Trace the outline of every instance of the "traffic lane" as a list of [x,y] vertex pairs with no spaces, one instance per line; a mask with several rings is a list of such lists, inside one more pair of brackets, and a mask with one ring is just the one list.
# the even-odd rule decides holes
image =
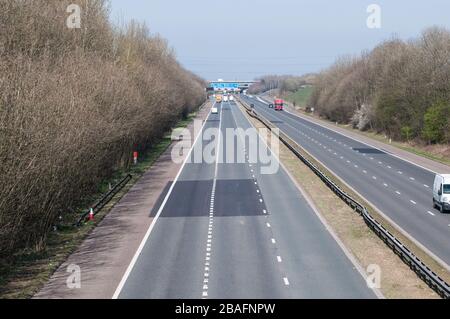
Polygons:
[[[247,163],[223,162],[218,165],[216,188],[214,206],[214,229],[212,237],[212,245],[210,266],[211,271],[207,282],[208,298],[288,298],[288,292],[283,283],[283,277],[278,268],[270,241],[270,235],[264,221],[265,204],[252,175],[251,169]],[[244,145],[237,143],[238,137],[230,144],[231,136],[227,136],[226,129],[233,129],[237,127],[232,116],[231,109],[237,105],[224,102],[222,113],[222,145],[232,145],[232,148],[225,148],[219,158],[226,158],[227,152],[244,155]]]
[[402,160],[392,155],[385,151],[376,149],[367,145],[345,136],[339,133],[287,112],[278,112],[268,108],[264,103],[253,99],[253,103],[261,110],[273,113],[278,113],[276,116],[281,118],[292,125],[296,126],[301,125],[317,136],[321,136],[322,141],[328,140],[334,142],[340,146],[356,152],[370,154],[377,162],[381,161],[386,167],[389,166],[394,170],[400,170],[404,175],[399,178],[404,178],[413,177],[418,182],[429,186],[434,181],[434,174],[425,169]]
[[[206,245],[205,236],[208,230],[208,223],[209,205],[206,199],[211,196],[212,182],[214,175],[211,165],[204,162],[198,163],[191,163],[184,166],[168,200],[155,224],[153,229],[129,275],[120,293],[118,298],[162,298],[166,299],[189,298],[199,298],[201,294],[201,286],[204,276],[203,265],[205,253],[204,242]],[[214,121],[216,115],[210,114],[204,128],[218,126],[220,122]],[[197,176],[193,176],[191,172],[196,172]],[[196,143],[201,143],[200,137]]]
[[[432,189],[429,185],[418,183],[415,179],[409,178],[401,171],[396,171],[391,167],[387,169],[380,168],[380,163],[371,155],[367,157],[365,153],[361,156],[354,152],[340,152],[343,150],[336,150],[335,145],[330,144],[329,140],[319,136],[313,136],[316,138],[308,139],[306,134],[288,123],[281,121],[275,121],[278,126],[291,137],[302,145],[316,157],[329,167],[337,161],[341,163],[350,170],[364,180],[369,180],[374,185],[383,189],[390,194],[394,194],[401,195],[399,203],[418,205],[414,210],[419,215],[427,214],[433,216],[432,208],[429,204],[432,197]],[[440,221],[444,223],[449,220],[449,216],[445,215],[440,215]],[[271,119],[272,114],[264,114],[268,111],[258,110]],[[443,223],[437,223],[442,229]],[[446,224],[443,231],[447,232]]]
[[[375,292],[368,288],[364,279],[316,215],[282,167],[274,174],[269,175],[259,174],[261,163],[255,165],[255,169],[258,185],[263,196],[266,207],[266,226],[272,237],[269,241],[275,254],[274,259],[278,264],[288,283],[289,295],[293,298],[376,298]],[[233,112],[237,125],[245,129],[252,127],[240,110],[236,108]]]
[[[292,138],[303,146],[316,157],[320,156],[321,160],[325,165],[330,166],[330,162],[340,162],[344,166],[363,179],[371,181],[374,185],[392,193],[399,191],[403,194],[402,199],[405,202],[415,202],[428,203],[432,195],[431,187],[426,187],[422,184],[418,188],[416,181],[408,178],[399,178],[405,174],[391,169],[383,169],[378,161],[371,155],[370,156],[360,155],[352,151],[346,151],[338,148],[324,137],[319,136],[315,136],[311,139],[303,132],[288,123],[284,123],[278,122],[278,126]],[[425,211],[421,209],[420,213]]]
[[[215,164],[214,160],[205,161],[203,152],[206,145],[210,144],[215,145],[216,141],[215,140],[216,136],[213,135],[210,140],[204,138],[196,140],[196,144],[191,153],[179,177],[179,181],[204,180],[210,180],[214,174]],[[219,114],[214,114],[210,113],[204,124],[203,131],[204,132],[211,129],[218,128],[220,121],[220,113],[221,107],[220,103],[215,103],[214,106],[218,108]]]
[[[318,150],[321,148],[313,147],[308,150],[314,156],[338,176],[344,180],[378,208],[404,230],[444,262],[449,264],[450,260],[450,254],[446,244],[449,233],[448,220],[449,216],[440,214],[434,214],[432,208],[427,203],[431,201],[422,197],[420,201],[413,196],[407,196],[406,188],[404,186],[400,191],[388,190],[383,186],[374,187],[375,180],[371,177],[363,178],[355,174],[354,169],[349,168],[338,160],[330,160],[330,155]],[[288,127],[281,128],[295,140],[299,141],[297,136],[298,132]],[[414,188],[415,196],[418,197],[417,188]],[[282,123],[276,123],[276,125],[281,127]]]

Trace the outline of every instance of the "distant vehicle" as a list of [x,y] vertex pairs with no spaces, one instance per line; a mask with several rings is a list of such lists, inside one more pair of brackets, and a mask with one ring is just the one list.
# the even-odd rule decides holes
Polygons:
[[433,188],[433,208],[439,208],[440,212],[443,213],[446,211],[450,211],[450,174],[437,174],[434,181]]
[[228,97],[229,96],[225,95],[223,97],[223,102],[228,102]]
[[274,104],[269,104],[269,108],[274,108]]
[[254,104],[253,103],[249,105],[251,106],[249,107],[254,108]]
[[233,101],[234,99],[234,98],[231,94],[229,97],[229,101]]
[[280,99],[275,99],[274,104],[274,109],[277,111],[281,111],[283,110],[284,100]]
[[213,107],[211,111],[212,114],[218,114],[218,108],[217,107]]
[[222,95],[220,94],[216,94],[216,101],[217,103],[221,103],[222,101]]

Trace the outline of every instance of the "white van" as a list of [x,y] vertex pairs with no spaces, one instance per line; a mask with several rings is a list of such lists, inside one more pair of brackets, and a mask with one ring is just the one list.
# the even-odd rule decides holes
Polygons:
[[229,97],[229,101],[233,101],[234,99],[234,98],[231,94]]
[[223,101],[226,102],[228,102],[228,96],[226,95],[223,96]]
[[434,181],[433,188],[433,208],[439,208],[440,212],[443,213],[446,211],[450,211],[450,174],[437,174]]

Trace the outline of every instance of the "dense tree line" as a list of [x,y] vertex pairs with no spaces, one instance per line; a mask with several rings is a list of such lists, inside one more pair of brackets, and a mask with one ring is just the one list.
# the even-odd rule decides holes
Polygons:
[[263,76],[257,79],[259,82],[251,86],[248,91],[251,94],[259,94],[267,91],[276,89],[280,94],[290,92],[294,92],[300,89],[304,85],[309,84],[313,84],[315,80],[316,76],[315,74],[307,74],[302,76],[284,75],[269,75]]
[[[121,27],[113,26],[109,21],[108,3],[103,0],[60,0],[56,1],[38,0],[0,0],[0,258],[18,249],[27,247],[38,250],[44,248],[49,231],[59,215],[73,214],[81,199],[95,191],[101,181],[116,170],[130,165],[132,150],[143,151],[152,147],[158,140],[181,116],[185,116],[205,100],[203,81],[181,67],[164,39],[151,35],[144,25],[132,22]],[[81,29],[71,29],[66,26],[67,6],[72,3],[81,5]]]
[[450,143],[450,32],[442,28],[434,27],[424,31],[420,37],[407,41],[394,38],[379,45],[369,52],[365,52],[356,57],[342,57],[333,66],[319,74],[314,91],[308,105],[315,108],[322,117],[343,123],[350,123],[361,130],[371,129],[382,132],[395,139],[408,140],[430,143]]

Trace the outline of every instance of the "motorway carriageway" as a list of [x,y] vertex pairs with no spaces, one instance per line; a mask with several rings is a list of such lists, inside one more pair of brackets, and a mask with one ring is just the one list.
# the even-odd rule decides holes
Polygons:
[[244,101],[254,104],[255,110],[271,122],[295,141],[366,199],[401,229],[410,239],[423,248],[446,268],[450,270],[450,214],[443,214],[432,208],[432,190],[435,173],[394,156],[382,150],[369,146],[329,129],[286,111],[276,111],[268,107],[268,103],[256,97],[243,96]]
[[[214,163],[186,163],[162,204],[154,221],[116,291],[114,298],[281,298],[373,298],[382,297],[379,292],[368,288],[359,266],[355,265],[349,256],[326,228],[281,166],[276,174],[268,175],[259,174],[261,163],[252,164],[247,162],[230,164],[215,161]],[[245,129],[252,126],[235,102],[223,102],[219,107],[219,114],[210,114],[203,129],[214,127],[222,129],[240,127]],[[236,151],[247,152],[248,146],[239,145],[235,140]],[[215,143],[227,143],[224,133]],[[201,137],[195,143],[203,142]]]

